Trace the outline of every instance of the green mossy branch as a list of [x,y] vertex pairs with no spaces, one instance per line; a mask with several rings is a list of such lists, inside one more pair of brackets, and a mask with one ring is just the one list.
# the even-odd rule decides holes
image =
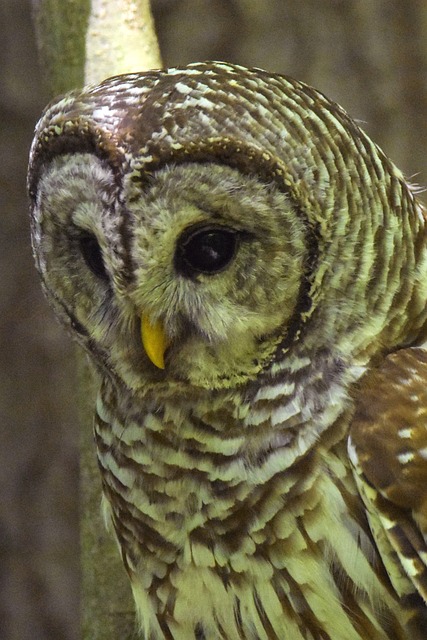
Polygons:
[[90,13],[90,0],[33,0],[33,18],[36,32],[40,63],[43,79],[48,93],[52,97],[77,87],[83,86],[85,79],[85,56],[87,27]]

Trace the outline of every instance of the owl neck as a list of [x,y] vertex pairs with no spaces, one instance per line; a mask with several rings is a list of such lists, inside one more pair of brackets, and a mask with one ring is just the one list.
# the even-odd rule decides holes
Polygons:
[[362,368],[345,367],[342,362],[328,354],[322,354],[316,361],[305,358],[293,358],[286,368],[277,366],[275,371],[261,379],[236,389],[215,391],[195,388],[172,387],[148,392],[141,397],[133,395],[107,378],[103,383],[97,409],[99,420],[97,435],[99,449],[113,445],[117,450],[130,448],[135,459],[140,459],[142,465],[160,469],[168,475],[171,465],[190,477],[195,472],[202,474],[207,481],[243,481],[256,484],[266,482],[277,473],[285,471],[311,451],[321,435],[333,425],[349,405],[347,387],[364,372]]

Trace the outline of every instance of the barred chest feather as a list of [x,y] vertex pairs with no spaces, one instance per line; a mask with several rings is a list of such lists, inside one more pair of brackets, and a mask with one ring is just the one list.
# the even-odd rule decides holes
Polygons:
[[346,437],[351,411],[345,390],[344,379],[358,376],[363,370],[341,373],[335,363],[326,371],[309,374],[307,363],[300,363],[299,370],[305,369],[305,389],[299,387],[297,371],[289,383],[273,381],[255,391],[187,396],[178,394],[155,405],[152,398],[117,411],[114,387],[105,382],[98,402],[95,430],[105,495],[111,504],[111,515],[131,580],[143,637],[154,640],[166,639],[325,640],[399,639],[407,637],[404,630],[408,615],[394,592],[375,549],[363,505],[359,498],[348,459]]

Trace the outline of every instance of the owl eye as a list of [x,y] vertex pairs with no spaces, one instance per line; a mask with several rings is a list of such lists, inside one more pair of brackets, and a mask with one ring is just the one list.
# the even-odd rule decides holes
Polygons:
[[100,246],[95,236],[88,233],[84,233],[79,238],[79,244],[82,255],[87,266],[95,276],[103,280],[108,280],[109,278],[104,263]]
[[175,264],[178,271],[189,276],[195,273],[215,274],[225,269],[232,260],[236,252],[238,237],[236,230],[227,228],[220,226],[205,227],[196,229],[192,228],[185,231],[178,240],[175,256]]

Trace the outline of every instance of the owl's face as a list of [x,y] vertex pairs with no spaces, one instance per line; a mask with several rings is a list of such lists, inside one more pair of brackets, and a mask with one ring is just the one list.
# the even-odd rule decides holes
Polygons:
[[[46,290],[62,319],[69,324],[102,367],[124,381],[135,392],[153,384],[175,382],[213,389],[237,385],[254,378],[272,359],[279,345],[285,339],[299,300],[308,254],[304,225],[287,196],[275,186],[242,174],[236,169],[211,163],[170,165],[156,171],[144,186],[128,178],[117,191],[110,167],[90,153],[58,156],[47,167],[40,180],[35,218],[34,244]],[[154,326],[162,334],[163,346],[142,345],[141,322]],[[150,347],[164,355],[164,368],[150,353]],[[157,339],[154,331],[146,338],[149,342]]]

